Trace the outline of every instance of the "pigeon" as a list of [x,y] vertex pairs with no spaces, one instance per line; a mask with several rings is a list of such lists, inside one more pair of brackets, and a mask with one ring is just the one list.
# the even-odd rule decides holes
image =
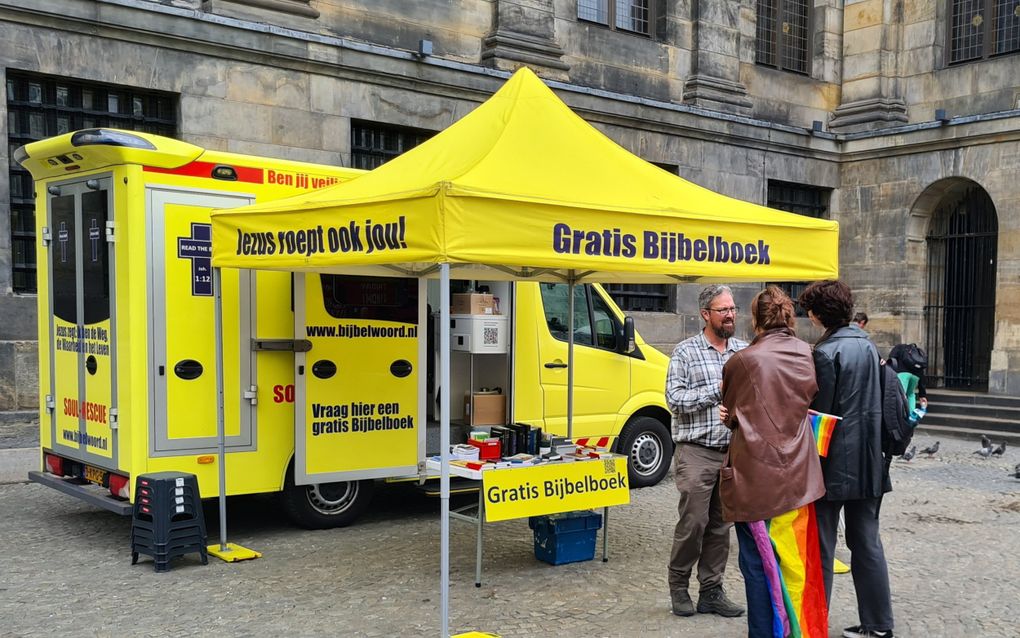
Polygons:
[[1020,479],[1020,463],[1019,463],[1014,467],[1014,472],[1011,476],[1015,478]]
[[934,444],[921,450],[920,453],[925,454],[930,458],[939,451],[940,441],[936,441]]
[[901,455],[901,459],[908,462],[912,460],[915,457],[917,449],[916,450],[916,445],[912,446]]
[[984,448],[990,448],[992,445],[990,438],[983,434],[981,436],[981,447]]
[[1001,456],[1005,451],[1006,447],[1006,443],[1007,442],[1003,441],[991,451],[991,455],[996,456]]
[[991,455],[992,451],[992,447],[990,446],[983,447],[979,450],[974,452],[973,454],[978,455],[987,459]]

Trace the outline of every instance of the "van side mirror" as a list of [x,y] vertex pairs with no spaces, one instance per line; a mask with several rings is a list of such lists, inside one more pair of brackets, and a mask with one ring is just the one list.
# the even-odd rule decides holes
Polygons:
[[622,337],[618,345],[617,351],[621,354],[630,354],[636,350],[635,334],[634,319],[629,316],[625,316],[623,326]]

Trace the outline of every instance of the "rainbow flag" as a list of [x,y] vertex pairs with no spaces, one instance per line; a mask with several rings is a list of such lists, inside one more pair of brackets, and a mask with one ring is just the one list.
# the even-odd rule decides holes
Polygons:
[[748,523],[761,556],[773,606],[773,638],[825,638],[828,633],[828,621],[817,529],[813,503],[768,520]]
[[841,417],[819,412],[814,410],[809,410],[808,417],[816,443],[818,452],[821,457],[827,457],[830,443],[837,422],[841,420]]

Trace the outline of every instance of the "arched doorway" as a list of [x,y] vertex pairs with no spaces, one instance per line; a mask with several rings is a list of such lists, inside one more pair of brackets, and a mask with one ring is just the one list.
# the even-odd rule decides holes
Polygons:
[[927,237],[927,292],[924,310],[929,361],[928,377],[934,385],[957,389],[987,390],[994,334],[995,299],[997,260],[997,215],[991,198],[981,186],[969,180],[954,180],[940,185],[944,192],[933,209]]

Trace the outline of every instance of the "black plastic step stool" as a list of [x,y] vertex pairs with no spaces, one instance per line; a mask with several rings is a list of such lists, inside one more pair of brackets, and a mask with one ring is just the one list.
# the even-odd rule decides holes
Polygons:
[[132,564],[136,564],[140,553],[150,556],[154,559],[155,572],[168,571],[171,559],[198,551],[203,564],[207,564],[207,537],[200,495],[196,475],[180,472],[159,472],[136,476],[131,536]]

